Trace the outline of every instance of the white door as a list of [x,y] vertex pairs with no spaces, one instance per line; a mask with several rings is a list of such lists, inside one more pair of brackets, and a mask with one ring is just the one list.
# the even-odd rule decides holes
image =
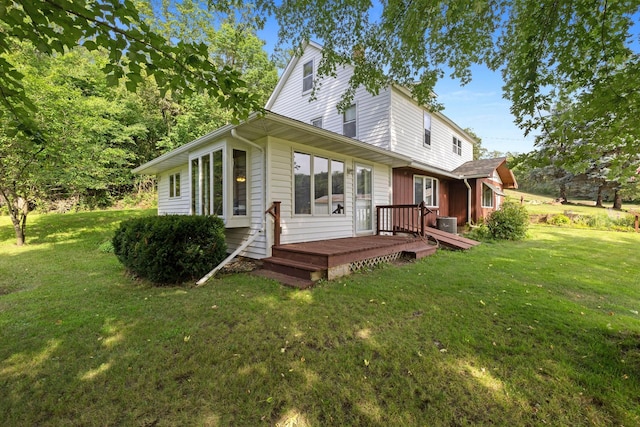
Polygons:
[[356,177],[355,181],[356,189],[355,211],[356,233],[364,233],[373,231],[373,172],[373,168],[370,166],[356,164]]

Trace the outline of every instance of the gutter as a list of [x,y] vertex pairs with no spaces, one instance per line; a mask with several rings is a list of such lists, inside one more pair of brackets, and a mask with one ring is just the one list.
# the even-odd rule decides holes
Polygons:
[[[264,214],[260,214],[260,227],[256,230],[231,254],[212,270],[195,283],[198,287],[205,283],[251,244],[265,231],[265,223]],[[262,154],[263,165],[262,170],[262,179],[263,191],[261,191],[260,200],[261,210],[264,211],[266,188],[266,157],[265,150],[257,144],[239,135],[234,127],[231,131],[231,136],[259,150]]]
[[463,180],[468,190],[468,194],[467,219],[467,224],[471,225],[471,207],[472,193],[472,189],[469,183],[467,178],[464,178]]

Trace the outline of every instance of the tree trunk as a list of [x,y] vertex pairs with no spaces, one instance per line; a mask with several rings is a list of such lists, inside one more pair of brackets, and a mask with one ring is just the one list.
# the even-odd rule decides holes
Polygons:
[[16,237],[16,246],[23,246],[25,242],[25,233],[24,233],[26,221],[26,215],[22,220],[15,218],[12,214],[11,217]]
[[595,206],[598,207],[602,208],[603,206],[602,193],[603,187],[602,185],[598,187],[597,198]]
[[622,198],[619,192],[619,190],[615,190],[614,198],[613,209],[620,210],[622,209]]
[[559,198],[561,203],[565,204],[568,200],[567,195],[566,185],[564,183],[560,185],[560,196]]
[[7,206],[13,226],[16,238],[16,246],[23,246],[26,241],[25,236],[26,222],[29,211],[29,204],[27,200],[14,194],[6,192],[1,192]]

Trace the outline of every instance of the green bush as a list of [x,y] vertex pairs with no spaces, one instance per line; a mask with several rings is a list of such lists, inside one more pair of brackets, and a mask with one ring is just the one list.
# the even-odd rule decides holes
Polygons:
[[487,225],[493,238],[505,240],[520,240],[525,239],[529,221],[529,216],[525,207],[514,201],[505,201],[499,210],[493,212],[487,219]]
[[157,284],[174,284],[200,278],[221,262],[226,257],[226,246],[224,234],[224,224],[220,218],[205,216],[179,216],[175,215],[135,218],[121,223],[112,240],[114,251],[120,262],[132,273],[139,277],[147,279]]
[[479,225],[473,226],[469,232],[465,237],[475,240],[484,241],[488,240],[492,238],[492,234],[488,226],[484,223],[480,223]]
[[556,225],[565,225],[570,224],[571,221],[570,218],[563,214],[556,214],[551,217],[548,221],[549,224]]

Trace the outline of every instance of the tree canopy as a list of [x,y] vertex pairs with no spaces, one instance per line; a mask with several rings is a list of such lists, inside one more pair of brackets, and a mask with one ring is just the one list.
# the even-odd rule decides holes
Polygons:
[[[158,2],[140,0],[133,6],[131,2],[87,2],[87,7],[100,16],[86,20],[89,12],[76,10],[78,2],[43,0],[44,10],[32,11],[33,3],[0,1],[0,24],[0,121],[0,203],[11,215],[18,244],[24,243],[27,214],[37,205],[44,211],[59,204],[63,209],[108,205],[132,188],[131,168],[261,107],[277,81],[277,71],[256,34],[255,20],[235,18],[236,9],[226,11],[219,3],[216,16],[201,1],[184,0],[177,6],[168,0],[157,9]],[[185,61],[194,73],[185,73],[167,58]],[[67,28],[74,16],[81,21],[67,34]],[[48,13],[46,7],[65,9],[68,13]],[[130,49],[151,49],[135,57]],[[108,38],[100,37],[104,28],[111,28]],[[47,21],[43,23],[36,13],[45,13]],[[39,25],[47,26],[41,35]],[[195,56],[181,54],[197,51]],[[124,40],[116,46],[114,40]]]
[[[492,69],[501,71],[505,81],[504,94],[512,103],[512,111],[518,124],[528,131],[534,129],[562,97],[588,92],[599,93],[598,88],[604,84],[603,91],[614,85],[612,79],[628,78],[626,88],[637,88],[640,30],[635,24],[640,16],[640,0],[606,1],[585,0],[566,2],[551,0],[488,0],[418,1],[390,0],[374,7],[369,1],[359,0],[322,4],[308,0],[271,5],[281,25],[280,37],[296,46],[310,39],[318,39],[324,43],[325,56],[319,70],[321,75],[331,75],[339,65],[347,63],[356,68],[351,83],[351,92],[360,85],[375,91],[391,83],[399,83],[412,89],[415,97],[421,102],[437,107],[437,101],[432,95],[433,84],[447,73],[464,84],[472,78],[471,67],[475,64],[485,64]],[[627,101],[638,105],[638,91],[624,91],[617,89],[618,94],[630,97]]]
[[[24,76],[6,56],[10,52],[13,40],[31,41],[39,52],[49,55],[56,53],[62,54],[80,45],[91,51],[102,48],[108,50],[108,59],[103,68],[109,84],[116,85],[124,78],[128,89],[133,91],[144,79],[145,74],[152,76],[161,92],[179,90],[186,94],[206,92],[224,107],[233,107],[234,118],[241,118],[262,106],[258,95],[248,90],[239,70],[231,65],[211,60],[207,44],[201,41],[171,40],[171,34],[166,36],[152,28],[143,18],[133,0],[103,1],[79,0],[1,0],[0,8],[0,102],[17,122],[15,128],[35,132],[30,119],[31,113],[35,108],[33,101],[26,96],[22,80]],[[243,3],[233,0],[211,2],[210,6],[221,12],[234,15]]]

